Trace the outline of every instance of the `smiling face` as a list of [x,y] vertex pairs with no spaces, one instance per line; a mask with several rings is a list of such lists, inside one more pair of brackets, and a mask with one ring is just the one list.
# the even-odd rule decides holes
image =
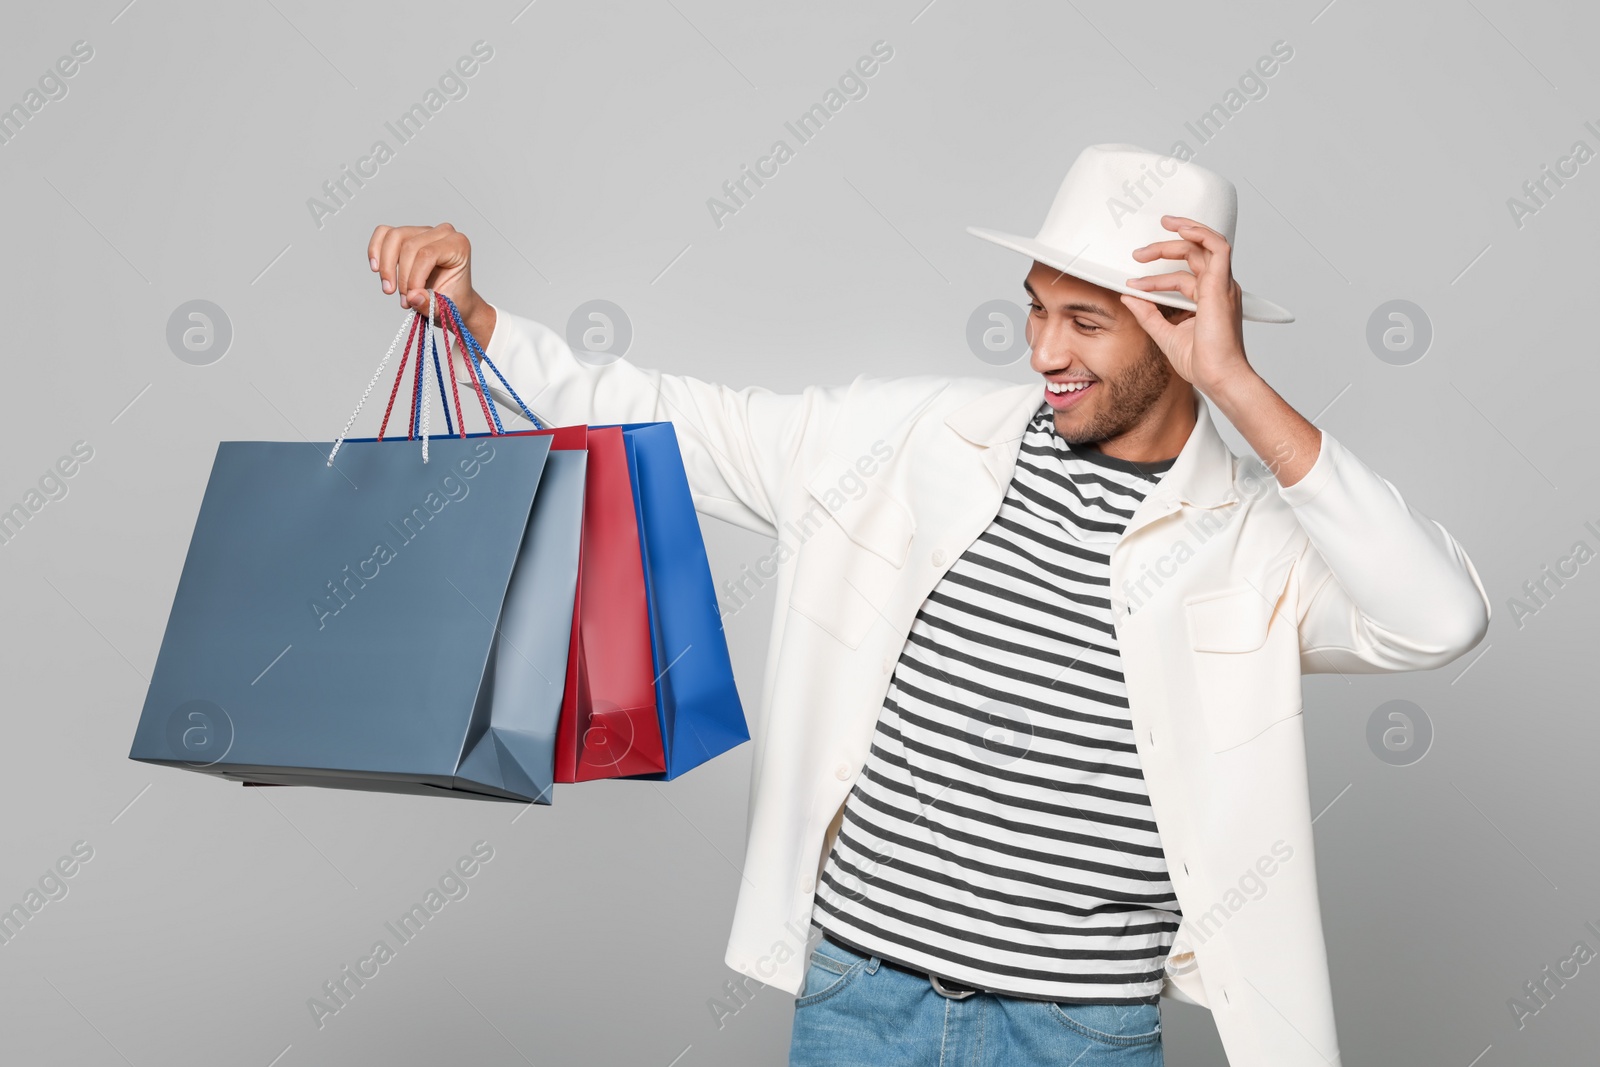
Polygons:
[[[1177,455],[1193,425],[1193,408],[1188,406],[1191,389],[1114,291],[1068,275],[1036,261],[1023,284],[1030,300],[1027,334],[1033,369],[1045,377],[1045,399],[1055,412],[1055,429],[1069,444],[1093,446],[1110,455],[1149,463]],[[1162,308],[1173,322],[1189,316],[1191,312]]]

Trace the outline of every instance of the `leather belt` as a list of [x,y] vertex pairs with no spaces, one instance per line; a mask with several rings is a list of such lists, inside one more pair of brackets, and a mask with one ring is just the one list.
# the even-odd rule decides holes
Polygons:
[[[888,967],[928,981],[936,991],[950,999],[964,999],[982,990],[951,979],[946,979],[922,970],[879,956],[880,966]],[[828,939],[862,956],[870,956],[877,955],[827,932]]]

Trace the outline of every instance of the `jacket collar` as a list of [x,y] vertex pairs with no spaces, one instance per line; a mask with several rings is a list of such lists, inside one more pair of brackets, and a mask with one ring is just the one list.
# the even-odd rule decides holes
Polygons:
[[[984,449],[983,461],[1001,488],[1008,484],[1026,427],[1041,403],[1041,386],[1036,382],[1001,388],[978,397],[946,416],[945,425],[964,439]],[[1216,429],[1203,395],[1191,387],[1196,403],[1196,423],[1174,463],[1160,481],[1164,489],[1182,503],[1208,509],[1239,500],[1233,477],[1234,456]]]

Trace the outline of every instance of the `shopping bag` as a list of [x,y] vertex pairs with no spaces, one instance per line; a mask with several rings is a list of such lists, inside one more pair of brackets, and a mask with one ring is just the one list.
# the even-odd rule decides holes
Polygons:
[[[648,604],[625,445],[619,428],[590,434],[585,426],[544,428],[468,332],[452,301],[440,294],[444,347],[456,417],[453,426],[441,376],[439,390],[448,432],[468,437],[458,390],[452,338],[459,344],[475,398],[493,436],[549,436],[554,450],[583,450],[587,456],[579,583],[570,620],[571,640],[556,747],[555,781],[572,782],[663,771],[665,765],[654,681]],[[484,366],[494,373],[536,427],[533,431],[506,431],[488,395]],[[422,351],[419,341],[412,383],[411,438],[421,426],[418,411],[423,388]],[[389,398],[391,411],[405,375],[404,357]]]
[[648,780],[670,780],[751,738],[735,682],[709,563],[674,428],[670,422],[623,424],[644,559],[650,613],[657,694],[666,765],[663,771],[629,776]]
[[[568,703],[563,707],[562,736],[571,728],[590,741],[586,760],[606,772],[587,776],[669,780],[750,738],[733,675],[712,577],[675,431],[669,421],[587,427],[591,461],[580,578],[579,615],[590,613],[591,533],[601,531],[638,530],[649,641],[642,655],[630,635],[626,652],[617,645],[605,672],[578,670],[568,676]],[[652,669],[656,723],[644,721],[644,697],[630,691],[608,715],[572,716],[572,706],[598,705],[586,688],[590,679],[635,668],[646,661]],[[631,508],[615,503],[608,477],[623,466],[599,457],[602,443],[616,438],[620,436]],[[499,375],[446,298],[447,337],[456,336],[463,348]],[[584,635],[573,655],[576,662],[596,646],[594,630],[615,642],[614,630],[578,618],[573,629]],[[633,605],[631,543],[627,567],[607,572],[612,580],[627,576],[627,594],[612,599]],[[649,768],[621,756],[639,756],[643,738],[651,739],[650,757],[662,760]],[[540,422],[502,375],[501,384],[535,427]],[[486,380],[471,358],[466,360],[476,391]],[[605,486],[598,485],[597,469],[606,471]],[[564,779],[558,754],[557,781]]]
[[596,430],[579,426],[508,432],[509,437],[550,435],[556,447],[585,448],[588,458],[577,596],[570,625],[574,638],[569,655],[555,758],[555,781],[566,783],[663,771],[666,767],[656,691],[650,616],[641,547],[624,435],[618,427]]
[[312,785],[550,803],[581,535],[587,452],[553,449],[548,436],[429,439],[423,414],[424,458],[391,442],[340,439],[332,444],[225,442],[219,445],[129,757],[253,783]]

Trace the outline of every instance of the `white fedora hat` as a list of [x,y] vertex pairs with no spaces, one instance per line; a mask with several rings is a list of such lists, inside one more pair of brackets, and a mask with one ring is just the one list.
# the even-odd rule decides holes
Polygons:
[[[1059,271],[1118,292],[1143,297],[1160,304],[1194,311],[1196,304],[1176,291],[1142,291],[1126,286],[1127,278],[1188,270],[1180,260],[1158,260],[1142,263],[1132,258],[1134,248],[1179,237],[1160,225],[1163,214],[1189,217],[1216,230],[1233,244],[1237,214],[1236,186],[1219,174],[1187,162],[1128,144],[1100,144],[1086,147],[1070,167],[1035,238],[968,226],[967,232],[1026,255]],[[1291,311],[1246,291],[1242,296],[1242,318],[1253,321],[1284,323],[1294,321]]]

